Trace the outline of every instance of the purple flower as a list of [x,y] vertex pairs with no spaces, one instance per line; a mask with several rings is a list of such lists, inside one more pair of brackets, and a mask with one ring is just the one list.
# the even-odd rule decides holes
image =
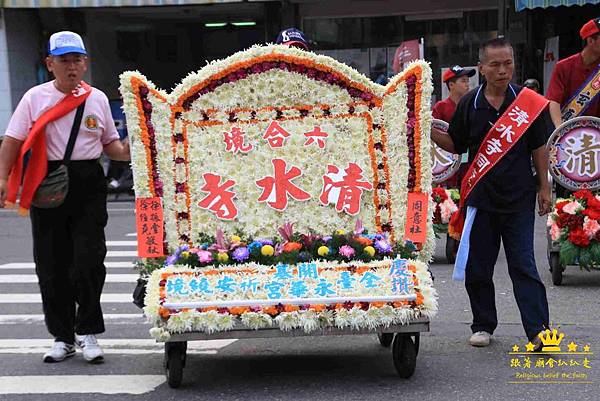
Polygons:
[[178,258],[178,255],[175,254],[168,257],[167,258],[165,262],[165,265],[168,266],[174,265]]
[[383,254],[387,254],[391,252],[392,251],[392,247],[386,240],[382,239],[378,240],[374,243],[374,245],[375,249],[379,252]]
[[259,238],[259,239],[254,240],[262,245],[273,245],[273,241],[270,239],[263,238]]
[[233,251],[232,256],[233,259],[239,262],[243,262],[247,260],[249,257],[249,252],[247,248],[248,247],[238,247]]
[[355,254],[355,250],[351,247],[347,245],[344,245],[338,249],[340,254],[348,259],[350,259]]
[[332,236],[325,236],[321,239],[326,243],[329,242],[332,238]]

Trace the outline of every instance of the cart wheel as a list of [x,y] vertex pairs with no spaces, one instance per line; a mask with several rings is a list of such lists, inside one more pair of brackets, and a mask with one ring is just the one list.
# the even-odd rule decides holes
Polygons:
[[394,365],[398,374],[402,378],[409,378],[413,375],[415,370],[417,353],[415,345],[410,335],[401,334],[397,334],[394,339],[392,351]]
[[394,338],[394,333],[378,333],[378,338],[381,345],[382,346],[387,348],[391,345]]
[[457,253],[458,251],[459,241],[456,240],[449,235],[447,233],[446,242],[446,246],[445,251],[447,260],[449,264],[453,264],[455,262]]
[[552,280],[554,285],[558,286],[562,285],[564,266],[560,262],[560,254],[557,252],[551,252],[549,259],[550,264],[550,268],[552,275]]
[[183,376],[183,368],[185,363],[187,344],[186,342],[176,342],[168,343],[165,343],[165,371],[168,384],[172,388],[178,388],[181,384]]
[[414,335],[414,339],[416,355],[418,355],[420,346],[420,333],[415,333]]

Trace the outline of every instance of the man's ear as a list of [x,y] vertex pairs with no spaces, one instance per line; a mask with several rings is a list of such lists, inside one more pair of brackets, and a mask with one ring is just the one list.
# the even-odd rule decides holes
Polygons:
[[45,59],[46,69],[47,67],[48,71],[52,72],[52,63],[53,59],[52,56],[47,56]]

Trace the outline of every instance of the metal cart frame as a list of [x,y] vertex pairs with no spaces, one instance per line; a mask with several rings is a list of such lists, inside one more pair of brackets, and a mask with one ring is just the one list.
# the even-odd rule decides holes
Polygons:
[[413,375],[420,344],[420,333],[429,331],[430,322],[427,317],[422,317],[410,320],[408,324],[402,324],[392,325],[371,330],[366,329],[356,330],[348,328],[341,329],[333,327],[316,330],[308,334],[300,329],[283,331],[278,328],[252,329],[239,325],[231,330],[209,334],[201,332],[193,332],[171,335],[170,339],[165,343],[164,366],[168,385],[172,388],[177,388],[182,384],[183,372],[187,357],[187,341],[225,339],[283,338],[289,338],[309,336],[370,335],[377,334],[380,344],[385,347],[392,347],[392,357],[395,368],[400,378],[408,378]]

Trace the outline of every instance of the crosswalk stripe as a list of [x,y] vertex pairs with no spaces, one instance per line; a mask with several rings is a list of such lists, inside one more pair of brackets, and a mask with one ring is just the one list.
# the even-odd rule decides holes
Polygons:
[[116,251],[108,250],[106,256],[107,258],[112,257],[137,257],[138,255],[137,250],[135,251]]
[[116,247],[123,246],[129,246],[136,247],[137,245],[137,241],[106,241],[106,245],[109,246],[118,246]]
[[[164,353],[164,343],[159,343],[152,339],[140,339],[136,338],[128,339],[108,339],[98,338],[98,342],[105,354],[147,354]],[[52,346],[53,339],[0,339],[0,354],[21,354],[44,353]],[[237,341],[237,339],[223,339],[221,340],[195,341],[188,342],[187,349],[187,353],[198,354],[216,354],[218,350],[227,346]]]
[[[35,263],[31,262],[13,262],[11,263],[0,264],[0,270],[23,269],[35,269]],[[104,263],[106,268],[133,268],[133,262],[129,261],[108,261]]]
[[[0,304],[40,303],[41,303],[41,297],[39,293],[0,293]],[[101,302],[106,303],[132,303],[132,293],[106,293],[101,295]]]
[[[0,324],[4,325],[28,323],[44,322],[44,314],[7,314],[5,315],[0,315]],[[133,314],[104,314],[103,316],[104,320],[113,324],[118,322],[135,323],[146,323],[146,318],[140,313]]]
[[55,394],[64,393],[79,394],[88,393],[111,394],[131,394],[138,395],[148,393],[156,389],[160,385],[164,383],[166,379],[164,375],[61,375],[41,376],[6,376],[0,377],[0,394]]
[[[0,284],[9,283],[13,284],[20,283],[38,283],[37,275],[33,274],[4,274],[0,276]],[[136,274],[107,274],[105,281],[107,283],[135,283],[140,275]]]

